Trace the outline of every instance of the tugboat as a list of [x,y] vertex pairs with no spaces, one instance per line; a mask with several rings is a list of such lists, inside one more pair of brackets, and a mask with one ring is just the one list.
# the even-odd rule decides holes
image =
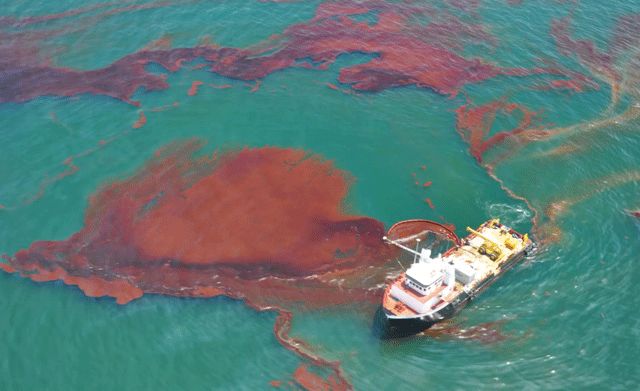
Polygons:
[[[461,240],[446,226],[427,220],[411,220],[398,223],[391,228],[383,240],[413,255],[413,264],[386,287],[379,316],[382,312],[384,324],[384,335],[388,337],[406,336],[418,333],[440,321],[451,317],[504,273],[533,250],[534,246],[527,234],[521,234],[509,227],[500,223],[499,219],[492,219],[480,225],[477,229],[467,228],[469,235]],[[445,237],[454,245],[442,254],[434,254],[430,248],[420,248],[421,236],[428,231]],[[413,241],[417,242],[415,249],[406,246]],[[423,230],[416,234],[413,228],[420,226]],[[414,231],[408,236],[407,231]]]

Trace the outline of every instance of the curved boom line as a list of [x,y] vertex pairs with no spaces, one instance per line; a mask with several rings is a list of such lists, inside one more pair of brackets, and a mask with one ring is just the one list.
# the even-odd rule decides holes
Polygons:
[[[398,222],[391,226],[387,232],[387,236],[391,236],[392,231],[401,225],[409,223],[424,223],[434,232],[439,233],[444,235],[454,242],[456,246],[460,246],[461,244],[460,238],[449,228],[441,224],[434,221],[423,219],[411,219]],[[419,235],[417,234],[403,239],[410,239]]]

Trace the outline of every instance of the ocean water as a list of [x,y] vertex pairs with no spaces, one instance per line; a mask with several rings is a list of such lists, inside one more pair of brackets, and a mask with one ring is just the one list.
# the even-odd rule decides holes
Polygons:
[[[484,341],[458,334],[381,341],[371,330],[375,307],[361,303],[294,310],[291,335],[307,342],[318,356],[338,362],[354,389],[634,389],[640,386],[640,266],[640,219],[629,212],[640,209],[640,118],[634,108],[640,106],[640,39],[632,27],[620,28],[623,18],[640,14],[639,2],[482,1],[475,10],[472,2],[412,2],[417,8],[446,10],[469,24],[479,24],[496,39],[493,44],[470,41],[455,52],[502,67],[530,69],[552,63],[592,80],[578,91],[540,87],[550,80],[569,78],[538,74],[493,77],[463,84],[456,96],[413,85],[359,92],[338,81],[341,70],[376,60],[376,55],[357,49],[342,52],[326,69],[287,67],[262,76],[257,91],[253,80],[225,76],[196,66],[204,61],[194,58],[173,73],[155,63],[145,67],[150,73],[166,75],[166,90],[137,89],[132,98],[139,106],[99,93],[36,93],[28,99],[17,99],[20,89],[8,93],[6,81],[33,62],[66,69],[91,70],[102,68],[163,38],[174,49],[212,41],[221,47],[252,48],[291,26],[309,23],[322,2],[230,1],[21,2],[9,0],[0,5],[0,89],[0,206],[0,254],[12,255],[39,240],[64,240],[82,228],[90,196],[107,183],[133,175],[158,149],[172,142],[193,138],[205,140],[207,151],[269,146],[303,149],[319,154],[349,174],[351,188],[344,206],[349,212],[378,219],[388,227],[399,219],[424,218],[455,224],[458,232],[496,216],[521,231],[535,233],[540,251],[514,268],[456,317],[453,324],[463,330],[494,323],[505,336],[498,341]],[[0,390],[269,389],[275,379],[283,389],[299,389],[291,374],[307,360],[284,348],[272,333],[276,312],[258,312],[239,300],[221,297],[195,299],[149,294],[122,306],[109,297],[93,298],[59,281],[39,283],[16,274],[0,273]],[[537,122],[524,131],[567,129],[534,142],[501,144],[488,151],[482,164],[469,152],[469,144],[456,129],[456,111],[463,105],[479,105],[499,100],[515,103],[537,113]],[[557,46],[550,27],[561,18],[570,21],[569,36],[584,43],[563,54]],[[604,65],[578,53],[585,44],[602,54],[613,48],[617,30],[624,45],[609,63],[614,82]],[[523,113],[504,110],[497,112],[491,134],[517,128]],[[397,3],[365,2],[374,15]],[[187,94],[194,81],[205,81],[195,94]],[[71,156],[77,169],[70,173],[64,160]],[[147,122],[142,127],[132,127],[143,112]],[[415,185],[430,180],[429,188]]]

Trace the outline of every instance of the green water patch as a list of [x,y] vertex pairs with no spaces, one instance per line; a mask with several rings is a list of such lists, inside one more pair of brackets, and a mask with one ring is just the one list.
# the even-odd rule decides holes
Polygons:
[[20,307],[4,307],[0,322],[4,331],[2,338],[2,356],[8,359],[0,368],[2,389],[45,388],[53,389],[84,388],[111,390],[134,387],[139,388],[209,390],[212,386],[230,389],[247,388],[266,389],[272,380],[287,380],[300,363],[299,359],[280,346],[271,330],[276,315],[270,312],[258,313],[239,302],[222,298],[195,300],[148,296],[126,306],[119,306],[108,300],[87,298],[75,288],[62,289],[61,283],[36,284],[4,273],[0,278],[5,299],[19,300]]

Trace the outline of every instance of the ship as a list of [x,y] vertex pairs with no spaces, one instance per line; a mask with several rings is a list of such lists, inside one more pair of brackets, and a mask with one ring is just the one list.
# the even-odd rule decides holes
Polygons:
[[[534,250],[534,244],[527,234],[521,234],[508,226],[500,223],[500,219],[491,219],[475,229],[467,227],[468,236],[461,239],[448,227],[428,220],[409,220],[395,224],[382,239],[413,257],[413,262],[408,268],[386,286],[377,319],[383,322],[382,327],[384,337],[409,336],[420,332],[443,320],[450,318],[506,272]],[[432,248],[421,247],[421,238],[426,231],[445,237],[451,244],[447,250],[436,254]],[[414,228],[418,226],[422,228],[422,232],[409,234],[407,227]],[[407,245],[413,242],[417,244],[412,248]]]

